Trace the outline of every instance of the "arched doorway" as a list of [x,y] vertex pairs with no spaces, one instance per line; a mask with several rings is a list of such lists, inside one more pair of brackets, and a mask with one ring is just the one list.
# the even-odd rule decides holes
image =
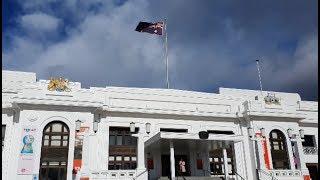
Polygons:
[[41,154],[40,164],[39,179],[42,180],[67,180],[68,151],[69,143],[69,130],[68,126],[64,123],[59,121],[55,121],[46,125],[43,131],[42,143]]
[[274,170],[275,169],[289,169],[289,161],[287,147],[286,138],[284,134],[279,130],[275,129],[276,130],[272,130],[269,135],[269,139],[271,148],[272,162]]

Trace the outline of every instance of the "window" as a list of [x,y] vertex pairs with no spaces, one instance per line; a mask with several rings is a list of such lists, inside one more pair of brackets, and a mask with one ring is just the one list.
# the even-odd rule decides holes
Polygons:
[[274,170],[275,169],[289,169],[289,162],[287,150],[286,139],[284,134],[279,130],[275,130],[277,129],[273,130],[272,130],[269,135],[269,141],[270,141],[272,160]]
[[129,128],[114,127],[110,127],[109,132],[109,163],[108,168],[109,170],[130,169],[136,169],[137,161],[136,153],[137,145],[137,138],[132,136]]
[[303,146],[306,147],[315,147],[315,136],[313,135],[305,135],[304,137],[304,141],[302,143]]
[[[209,160],[210,164],[210,170],[213,175],[223,175],[224,173],[224,166],[222,149],[216,149],[209,152],[210,156]],[[234,175],[234,159],[233,155],[232,148],[228,148],[230,149],[227,149],[227,154],[228,168],[229,172],[227,172],[231,175]]]
[[175,132],[182,133],[186,133],[189,131],[186,129],[182,129],[168,128],[160,128],[160,132]]
[[59,180],[66,180],[68,159],[69,133],[69,128],[64,123],[55,121],[50,123],[44,128],[43,132],[41,152],[40,166],[39,179],[42,180],[52,179]]
[[215,130],[208,130],[207,132],[210,134],[221,134],[232,135],[235,133],[233,131],[229,131]]
[[6,125],[2,125],[2,152],[4,147],[4,143],[5,135]]

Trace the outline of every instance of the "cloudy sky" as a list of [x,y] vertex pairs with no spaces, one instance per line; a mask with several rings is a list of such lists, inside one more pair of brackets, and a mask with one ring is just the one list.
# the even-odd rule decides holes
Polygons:
[[165,88],[165,66],[163,37],[134,31],[139,21],[157,22],[166,18],[168,23],[169,70],[171,88],[207,92],[217,92],[219,87],[250,89],[259,89],[259,85],[255,60],[261,59],[262,78],[264,90],[290,92],[297,92],[306,100],[318,100],[318,0],[267,0],[263,1],[249,0],[200,0],[89,0],[4,0],[2,5],[2,69],[36,72],[39,79],[48,79],[52,76],[63,76],[72,81],[80,81],[83,87],[96,86],[100,87],[113,86],[160,88]]

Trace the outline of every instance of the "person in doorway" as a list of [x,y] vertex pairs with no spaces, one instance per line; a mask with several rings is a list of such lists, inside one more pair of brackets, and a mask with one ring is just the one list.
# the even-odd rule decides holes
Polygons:
[[179,162],[179,168],[181,175],[183,175],[184,176],[186,172],[186,166],[185,168],[186,164],[185,161],[181,158]]

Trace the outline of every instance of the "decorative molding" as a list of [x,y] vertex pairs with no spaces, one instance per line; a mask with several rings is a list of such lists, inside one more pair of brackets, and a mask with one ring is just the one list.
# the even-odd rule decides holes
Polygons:
[[303,151],[305,155],[318,155],[318,151],[317,147],[303,147]]
[[30,115],[27,119],[31,122],[37,121],[38,120],[38,116],[34,115]]
[[65,79],[61,77],[59,78],[51,78],[49,83],[47,87],[48,90],[51,91],[65,92],[69,92],[72,90],[69,87],[69,80],[67,79]]
[[268,93],[266,97],[264,97],[264,99],[265,103],[269,105],[269,104],[280,105],[281,105],[280,100],[280,98],[276,97],[274,93]]

